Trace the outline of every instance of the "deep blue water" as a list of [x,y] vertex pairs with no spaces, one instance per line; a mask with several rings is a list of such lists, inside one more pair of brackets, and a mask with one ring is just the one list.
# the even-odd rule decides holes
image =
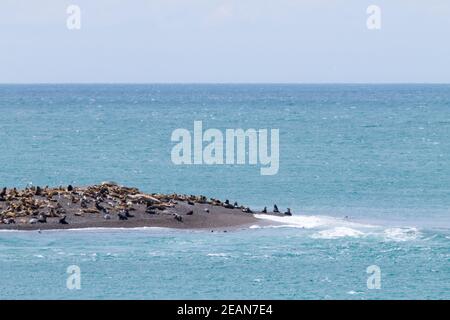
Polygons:
[[[162,230],[48,232],[41,233],[0,232],[0,298],[379,298],[450,298],[450,85],[0,85],[0,186],[90,184],[110,180],[137,187],[147,192],[173,192],[205,195],[238,201],[258,208],[276,203],[282,208],[291,207],[297,216],[285,222],[286,228],[253,228],[224,234]],[[276,176],[260,176],[259,166],[176,166],[171,161],[171,132],[179,127],[193,130],[194,120],[202,120],[205,129],[210,128],[276,128],[280,130],[280,169]],[[66,288],[66,267],[73,263],[82,269],[82,290],[72,292]],[[382,272],[382,289],[368,290],[366,284],[368,265],[378,265]]]

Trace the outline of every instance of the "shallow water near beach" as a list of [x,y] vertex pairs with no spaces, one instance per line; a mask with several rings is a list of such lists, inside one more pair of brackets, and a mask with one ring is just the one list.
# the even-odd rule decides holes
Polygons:
[[[326,298],[363,299],[450,298],[450,85],[4,85],[0,85],[0,185],[23,188],[27,185],[86,185],[111,180],[149,192],[200,194],[233,201],[259,208],[277,203],[281,210],[291,207],[296,216],[278,221],[277,227],[262,227],[263,223],[229,232],[187,231],[161,229],[127,230],[91,230],[28,232],[0,231],[0,299],[28,298],[228,298],[305,299]],[[171,132],[179,127],[193,131],[194,120],[202,120],[204,128],[257,128],[278,128],[280,132],[280,169],[276,176],[261,176],[259,165],[176,166],[171,161]],[[82,290],[68,290],[66,267],[78,264],[82,273]],[[377,264],[381,270],[381,290],[368,290],[366,267]]]

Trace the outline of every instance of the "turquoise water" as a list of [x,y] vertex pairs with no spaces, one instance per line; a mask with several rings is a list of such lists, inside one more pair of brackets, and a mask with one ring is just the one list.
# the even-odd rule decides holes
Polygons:
[[[262,228],[255,225],[250,229],[221,233],[156,230],[101,230],[56,232],[0,232],[0,298],[338,298],[359,299],[450,298],[450,85],[26,85],[0,85],[0,186],[88,184],[111,180],[138,187],[147,192],[173,192],[205,195],[239,201],[257,208],[276,203],[282,208],[291,207],[296,215],[284,222],[283,228]],[[202,120],[204,128],[278,128],[280,132],[280,168],[278,175],[261,177],[258,166],[176,166],[171,161],[171,132],[178,128],[192,129],[194,120]],[[66,288],[66,267],[78,264],[82,273],[82,289],[73,291]],[[366,267],[377,264],[381,270],[381,289],[368,290]]]

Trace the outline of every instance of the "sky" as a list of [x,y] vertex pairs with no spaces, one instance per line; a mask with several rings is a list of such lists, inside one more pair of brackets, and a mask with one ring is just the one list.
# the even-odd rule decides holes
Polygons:
[[[0,83],[248,83],[450,83],[450,0],[189,0],[0,0]],[[80,9],[81,29],[73,30],[67,29],[68,5],[77,5]],[[366,22],[370,15],[366,11],[370,5],[377,5],[381,11],[381,28],[373,30],[367,28]]]

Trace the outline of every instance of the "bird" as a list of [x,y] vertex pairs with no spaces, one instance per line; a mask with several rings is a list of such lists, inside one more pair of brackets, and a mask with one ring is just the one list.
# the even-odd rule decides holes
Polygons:
[[262,211],[262,213],[267,213],[267,208],[266,205]]
[[290,216],[292,216],[291,209],[289,208],[287,208],[287,211],[283,214]]
[[275,213],[279,213],[280,212],[276,204],[274,204],[274,207],[273,212]]

